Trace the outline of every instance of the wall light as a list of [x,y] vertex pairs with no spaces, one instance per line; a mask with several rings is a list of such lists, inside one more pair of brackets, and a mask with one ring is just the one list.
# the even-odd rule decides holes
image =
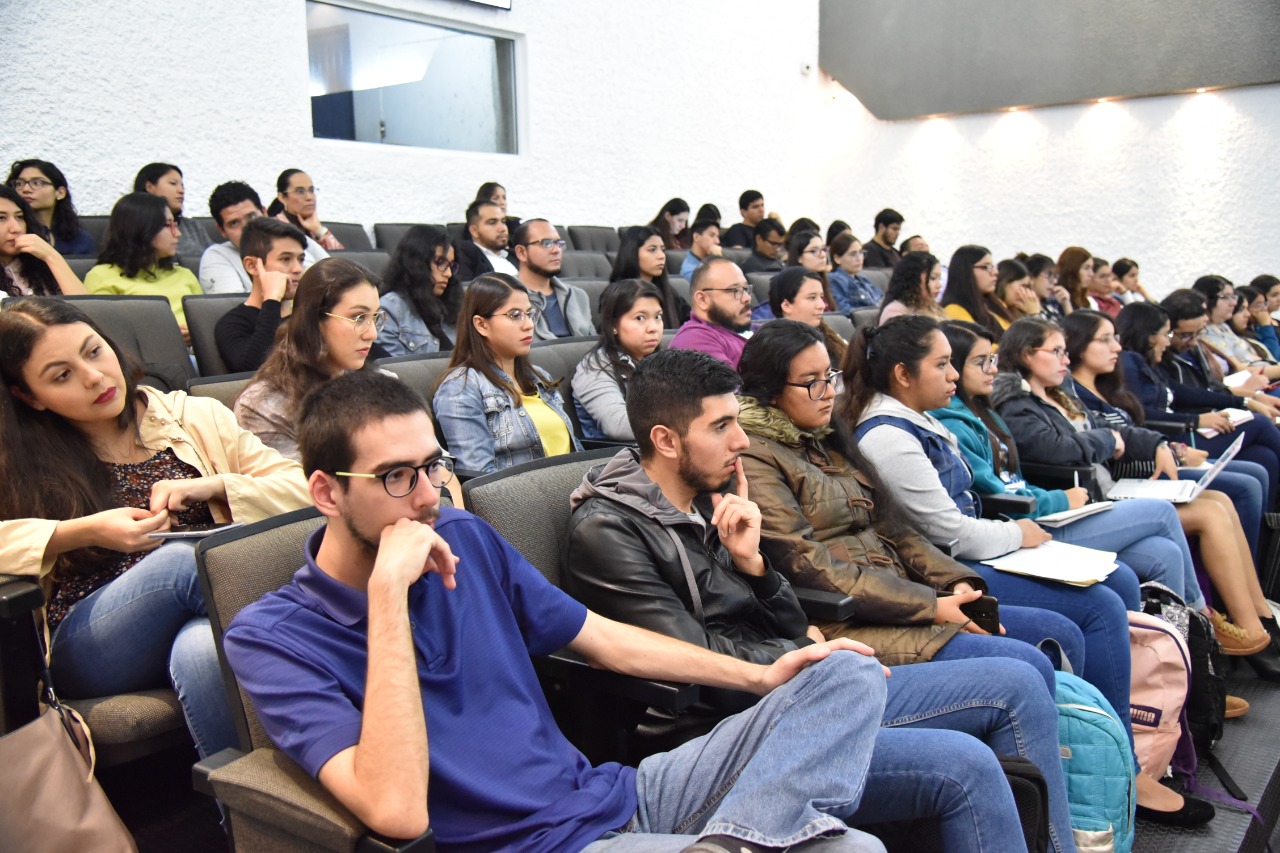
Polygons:
[[1198,88],[1194,91],[1198,94],[1202,94],[1205,93],[1208,89],[1201,87],[1203,88]]

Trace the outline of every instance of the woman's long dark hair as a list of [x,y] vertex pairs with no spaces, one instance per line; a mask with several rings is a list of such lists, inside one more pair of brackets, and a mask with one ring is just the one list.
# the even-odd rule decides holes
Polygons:
[[[295,292],[292,315],[277,333],[275,346],[246,388],[263,381],[273,390],[287,395],[289,411],[293,412],[306,394],[330,380],[321,325],[326,313],[332,312],[348,290],[363,284],[378,286],[378,279],[359,264],[339,257],[330,257],[317,262],[305,271]],[[372,362],[367,359],[362,369],[372,369]]]
[[[144,192],[134,192],[123,196],[117,201],[111,213],[103,244],[98,257],[98,264],[112,264],[118,266],[128,278],[142,277],[148,280],[156,280],[155,268],[172,269],[176,262],[176,255],[160,259],[153,244],[156,235],[168,225],[165,213],[169,204],[163,197]],[[190,227],[201,227],[198,223]]]
[[[825,248],[826,244],[822,242],[821,234],[815,230],[810,231],[798,231],[787,239],[787,260],[784,268],[801,267],[800,257],[809,242],[815,239]],[[835,302],[831,293],[827,271],[817,272],[809,271],[809,275],[819,280],[822,285],[824,299],[830,310],[834,310]],[[781,317],[781,314],[775,312],[775,316]]]
[[654,229],[663,240],[664,248],[669,249],[679,248],[686,242],[689,235],[689,227],[687,223],[684,230],[678,233],[672,233],[664,215],[664,213],[673,217],[682,214],[687,214],[691,211],[689,204],[681,198],[676,197],[669,200],[663,205],[659,212],[649,224],[649,227]]
[[450,350],[454,344],[443,328],[444,323],[456,324],[464,290],[453,275],[443,293],[439,298],[434,293],[434,259],[442,247],[446,258],[450,241],[446,231],[435,226],[417,225],[409,229],[397,245],[383,277],[382,294],[396,293],[415,310],[433,336],[440,341],[442,350]]
[[890,395],[894,367],[902,363],[912,375],[918,374],[922,361],[932,349],[933,334],[939,330],[938,322],[925,315],[910,314],[895,316],[879,326],[867,326],[859,330],[848,348],[842,367],[846,391],[836,400],[833,417],[853,429],[876,393]]
[[966,365],[975,344],[980,340],[986,340],[994,346],[998,342],[990,330],[975,323],[953,320],[942,323],[941,328],[952,349],[951,364],[961,377],[956,384],[956,395],[981,421],[985,427],[992,454],[995,471],[1019,473],[1020,463],[1014,439],[995,414],[989,395],[970,395],[964,385],[963,377]]
[[[26,281],[34,296],[61,295],[61,289],[47,263],[27,253],[19,253],[16,262],[21,275]],[[27,232],[47,239],[49,233],[39,221],[28,203],[16,191],[7,185],[0,185],[0,197],[13,203],[19,208],[26,224]],[[11,296],[21,295],[6,268],[0,266],[0,290]]]
[[897,301],[916,311],[926,309],[929,299],[924,292],[927,287],[928,277],[938,265],[938,259],[930,253],[922,252],[909,252],[894,266],[881,307]]
[[[1160,305],[1143,301],[1128,304],[1120,312],[1115,321],[1116,330],[1122,347],[1127,351],[1139,353],[1147,363],[1155,367],[1154,352],[1150,342],[1151,337],[1159,332],[1165,325],[1170,323],[1169,315]],[[1170,350],[1166,349],[1165,358],[1171,357]]]
[[1080,274],[1080,270],[1086,262],[1092,260],[1092,255],[1085,248],[1073,246],[1063,250],[1056,264],[1059,274],[1059,285],[1065,288],[1071,295],[1072,304],[1076,308],[1087,308],[1091,305],[1088,300],[1089,294],[1083,284]]
[[475,329],[474,317],[491,318],[516,291],[528,293],[528,289],[516,277],[503,273],[486,273],[473,280],[467,287],[463,300],[457,326],[457,337],[450,361],[449,368],[441,378],[441,382],[458,367],[472,368],[494,385],[503,388],[512,399],[515,408],[522,407],[521,394],[528,396],[536,393],[540,382],[527,355],[515,357],[512,379],[517,387],[513,389],[499,374],[495,356],[487,338]]
[[617,383],[625,399],[627,386],[634,373],[635,365],[620,343],[616,333],[616,325],[635,305],[641,298],[652,298],[662,305],[662,294],[654,285],[639,279],[625,279],[609,284],[602,293],[600,301],[601,329],[599,345],[590,356],[604,361],[603,365]]
[[[804,283],[809,280],[817,281],[822,286],[828,310],[834,310],[833,306],[823,274],[809,270],[799,265],[793,265],[785,268],[771,279],[769,293],[770,306],[775,318],[785,319],[782,310],[782,301],[794,302]],[[843,360],[848,344],[823,320],[817,328],[821,333],[833,364],[840,364]]]
[[[650,226],[633,226],[623,231],[619,247],[609,279],[610,283],[627,279],[642,279],[638,258],[641,246],[652,237],[657,236],[662,239],[662,234]],[[665,328],[678,328],[684,321],[686,312],[681,308],[682,301],[672,289],[665,265],[659,275],[653,279],[652,283],[662,294],[662,300]]]
[[[1265,293],[1250,285],[1245,285],[1235,289],[1238,300],[1236,311],[1240,310],[1243,304],[1245,311],[1256,300],[1260,298],[1265,299]],[[1251,342],[1256,342],[1261,345],[1252,316],[1250,315],[1248,323],[1244,332],[1238,334]],[[1269,353],[1265,358],[1271,360]]]
[[942,306],[957,305],[966,310],[975,322],[987,329],[999,339],[1005,332],[996,317],[1012,322],[1013,318],[1007,309],[994,294],[983,294],[978,289],[974,272],[974,265],[983,258],[991,254],[987,248],[975,245],[964,245],[955,251],[948,267],[948,283],[941,300]]
[[[293,175],[302,173],[302,169],[290,168],[281,172],[276,181],[277,194],[287,192],[289,183]],[[267,215],[276,216],[285,211],[283,203],[279,200],[278,196],[271,201],[267,209]],[[296,226],[301,227],[297,218],[290,214],[286,213],[287,218]]]
[[[1013,373],[1025,380],[1032,374],[1026,363],[1037,348],[1042,347],[1049,336],[1054,333],[1061,333],[1062,329],[1056,323],[1039,317],[1025,317],[1016,321],[1003,333],[998,358],[999,372]],[[1066,411],[1069,418],[1077,419],[1087,414],[1080,402],[1064,391],[1060,386],[1046,388],[1046,395]]]
[[[0,519],[36,518],[66,520],[86,516],[115,507],[111,470],[97,455],[90,439],[65,419],[49,410],[35,410],[17,395],[31,393],[22,371],[48,327],[84,323],[99,335],[120,362],[126,384],[124,409],[116,422],[121,429],[137,432],[137,384],[142,372],[91,319],[73,304],[54,297],[30,297],[10,302],[0,314],[0,378],[4,379],[0,396],[0,486]],[[107,553],[101,549],[82,549],[61,554],[55,562],[55,579],[96,569]]]
[[80,229],[79,216],[72,199],[71,193],[65,176],[59,168],[51,162],[37,159],[18,160],[13,163],[6,183],[10,185],[19,177],[22,171],[32,168],[37,170],[52,183],[55,190],[60,189],[65,190],[65,197],[55,200],[50,230],[56,242],[70,242],[78,236]]
[[[1068,354],[1073,364],[1080,364],[1085,350],[1090,344],[1104,323],[1115,328],[1115,323],[1107,314],[1090,309],[1079,309],[1063,319],[1062,324]],[[1104,401],[1126,412],[1140,425],[1144,420],[1143,408],[1139,400],[1128,390],[1123,380],[1123,361],[1118,359],[1113,372],[1095,375],[1095,388]]]

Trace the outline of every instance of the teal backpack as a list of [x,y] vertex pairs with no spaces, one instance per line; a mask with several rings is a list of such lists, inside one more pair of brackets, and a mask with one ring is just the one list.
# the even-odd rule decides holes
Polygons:
[[1128,737],[1112,707],[1096,688],[1074,675],[1059,671],[1056,675],[1056,701],[1059,712],[1059,738],[1073,833],[1080,850],[1131,853],[1134,837],[1134,819],[1136,802],[1134,761]]

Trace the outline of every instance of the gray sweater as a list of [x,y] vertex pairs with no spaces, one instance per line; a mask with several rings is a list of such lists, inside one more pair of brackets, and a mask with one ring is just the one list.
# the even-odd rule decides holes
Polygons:
[[[1008,553],[1022,547],[1022,530],[1015,522],[972,518],[961,513],[942,485],[932,464],[915,436],[896,426],[882,424],[869,430],[858,443],[859,448],[878,471],[883,485],[892,493],[906,513],[912,527],[924,534],[934,545],[959,540],[953,556],[959,559],[982,560]],[[860,418],[859,423],[878,415],[894,416],[907,420],[943,437],[960,453],[957,441],[941,422],[929,414],[916,412],[892,397],[878,394]]]
[[[596,329],[593,323],[590,299],[583,289],[567,284],[553,276],[550,280],[559,307],[573,336],[592,336],[596,334]],[[552,340],[556,338],[548,326],[544,316],[539,316],[534,332],[535,340]],[[545,298],[542,294],[530,289],[529,294],[532,305],[541,310],[545,307]]]

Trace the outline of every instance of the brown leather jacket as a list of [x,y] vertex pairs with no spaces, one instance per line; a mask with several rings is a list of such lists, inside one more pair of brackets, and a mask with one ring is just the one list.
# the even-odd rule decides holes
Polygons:
[[752,442],[742,457],[751,497],[763,514],[761,550],[776,568],[796,586],[848,593],[858,605],[850,622],[818,625],[827,637],[845,636],[869,644],[883,664],[896,665],[927,661],[958,632],[960,625],[934,623],[937,590],[947,590],[962,580],[979,590],[987,590],[981,576],[941,552],[913,530],[892,537],[875,517],[871,490],[857,479],[851,463],[815,435],[801,432],[781,411],[744,396],[739,420]]

